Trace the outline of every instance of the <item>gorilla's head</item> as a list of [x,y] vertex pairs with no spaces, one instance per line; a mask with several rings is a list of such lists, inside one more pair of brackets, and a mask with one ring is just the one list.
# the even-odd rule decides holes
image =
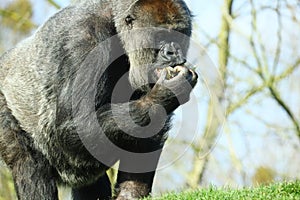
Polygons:
[[191,14],[185,3],[180,0],[121,0],[114,0],[113,14],[114,14],[115,25],[124,46],[126,52],[129,57],[130,64],[129,77],[131,85],[135,88],[138,88],[151,82],[155,82],[155,69],[160,68],[173,67],[184,64],[187,51],[189,44],[189,38],[191,34],[192,27],[191,22]]

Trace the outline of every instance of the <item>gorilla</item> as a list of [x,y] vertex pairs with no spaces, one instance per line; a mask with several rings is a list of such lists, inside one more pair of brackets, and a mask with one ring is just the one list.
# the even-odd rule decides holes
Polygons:
[[[187,66],[186,57],[192,28],[191,21],[191,13],[183,0],[87,0],[81,3],[71,5],[61,10],[49,19],[32,35],[1,56],[0,61],[0,154],[2,159],[11,170],[18,199],[53,200],[58,199],[57,185],[66,185],[72,188],[72,197],[77,200],[86,199],[135,199],[144,197],[150,194],[153,180],[159,157],[171,126],[171,118],[174,110],[188,101],[191,92],[197,81],[197,74]],[[105,171],[119,161],[119,168],[113,198],[111,184]]]

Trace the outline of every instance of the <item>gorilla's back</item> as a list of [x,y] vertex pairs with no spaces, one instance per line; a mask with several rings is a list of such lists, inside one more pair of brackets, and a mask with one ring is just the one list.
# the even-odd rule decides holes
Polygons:
[[3,55],[0,61],[0,85],[1,91],[5,97],[8,106],[24,130],[30,133],[36,132],[35,128],[38,127],[39,117],[43,102],[45,102],[45,95],[43,91],[43,81],[41,72],[38,68],[37,55],[39,50],[37,46],[34,45],[34,36],[33,36],[23,41],[13,49]]
[[[25,131],[32,134],[39,133],[46,129],[50,129],[55,126],[57,100],[61,87],[67,79],[68,76],[73,73],[76,68],[80,66],[86,56],[94,49],[97,44],[105,39],[107,35],[111,35],[115,30],[112,22],[106,20],[109,13],[106,8],[100,8],[100,2],[98,7],[94,5],[92,10],[87,3],[86,7],[78,6],[70,6],[63,9],[54,15],[29,38],[21,42],[14,48],[4,54],[0,59],[0,90],[4,95],[8,106]],[[101,30],[102,35],[96,35]],[[90,21],[90,23],[85,22]]]

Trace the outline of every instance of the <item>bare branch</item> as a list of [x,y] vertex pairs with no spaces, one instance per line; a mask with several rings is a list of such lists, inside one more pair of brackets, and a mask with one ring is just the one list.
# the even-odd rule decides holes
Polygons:
[[276,70],[278,65],[281,54],[282,38],[282,22],[280,9],[281,7],[280,0],[277,1],[277,6],[275,12],[276,10],[277,16],[277,21],[278,25],[277,32],[277,45],[274,59],[273,64],[273,72],[274,76],[276,74]]
[[226,115],[227,113],[227,115],[231,114],[243,105],[247,103],[248,100],[256,94],[261,91],[265,88],[266,88],[266,85],[264,84],[261,85],[256,87],[254,87],[244,95],[244,97],[239,100],[239,101],[234,104],[231,104],[227,109]]
[[53,0],[47,0],[48,3],[58,9],[59,9],[62,7],[58,4]]
[[271,94],[278,104],[279,104],[289,117],[293,123],[295,127],[297,135],[299,138],[300,140],[300,128],[299,123],[296,118],[293,114],[290,108],[283,100],[280,95],[280,94],[274,86],[270,86],[269,89],[269,90]]
[[220,34],[219,35],[219,42],[220,46],[219,57],[220,70],[222,78],[222,79],[225,82],[227,74],[227,66],[229,58],[229,53],[230,49],[229,45],[230,29],[230,23],[228,20],[232,14],[232,0],[226,0],[226,5],[224,9],[226,9],[224,12],[223,17]]
[[262,78],[264,78],[263,75],[262,64],[260,60],[261,60],[257,51],[256,48],[254,36],[257,30],[256,21],[256,13],[255,6],[253,0],[250,0],[251,6],[252,7],[251,10],[252,19],[251,24],[252,29],[250,39],[250,44],[254,57],[256,61],[257,67],[258,65],[258,69],[257,71],[258,75]]
[[298,58],[295,62],[294,64],[293,64],[289,67],[283,72],[272,80],[275,82],[279,80],[281,80],[292,74],[299,66],[300,68],[300,58]]

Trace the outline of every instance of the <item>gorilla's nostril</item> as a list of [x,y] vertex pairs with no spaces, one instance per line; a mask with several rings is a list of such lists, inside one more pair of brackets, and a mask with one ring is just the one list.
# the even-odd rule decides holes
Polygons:
[[166,54],[167,56],[171,56],[174,55],[174,52],[170,51],[167,51]]

